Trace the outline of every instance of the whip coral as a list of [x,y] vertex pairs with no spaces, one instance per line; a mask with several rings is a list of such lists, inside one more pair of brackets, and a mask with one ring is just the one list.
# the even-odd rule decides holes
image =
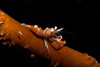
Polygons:
[[59,43],[49,42],[47,42],[49,49],[49,54],[48,51],[44,50],[45,46],[44,46],[45,44],[43,38],[38,37],[28,29],[20,24],[20,23],[15,20],[2,11],[0,9],[0,40],[4,40],[6,41],[2,43],[5,45],[10,45],[8,46],[15,45],[22,47],[20,48],[26,49],[31,53],[31,57],[34,57],[36,54],[36,56],[40,56],[46,59],[51,61],[51,64],[49,65],[56,67],[56,66],[65,67],[100,67],[100,63],[98,63],[96,59],[90,56],[86,53],[81,53],[66,46],[62,46],[64,47],[58,50],[54,49],[55,48],[51,47],[56,45],[59,46]]

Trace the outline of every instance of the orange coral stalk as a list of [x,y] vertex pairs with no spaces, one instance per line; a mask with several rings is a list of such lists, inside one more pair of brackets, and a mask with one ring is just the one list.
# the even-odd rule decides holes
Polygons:
[[[56,50],[52,47],[51,46],[50,44],[52,44],[52,43],[48,43],[49,50],[49,54],[48,51],[44,50],[45,46],[43,45],[45,45],[43,39],[40,38],[36,36],[30,31],[26,28],[22,26],[19,22],[16,21],[12,18],[2,11],[0,9],[0,38],[1,40],[5,40],[7,41],[2,44],[6,45],[10,43],[10,47],[11,45],[15,45],[15,44],[22,47],[23,49],[27,49],[26,48],[31,52],[31,56],[34,57],[36,55],[38,55],[51,61],[51,65],[54,65],[56,67],[56,66],[67,67],[100,67],[100,63],[96,63],[98,62],[93,57],[89,56],[85,53],[81,53],[70,48],[66,46],[65,46],[62,48],[58,50]],[[57,45],[58,44],[54,44],[53,42],[53,45]]]

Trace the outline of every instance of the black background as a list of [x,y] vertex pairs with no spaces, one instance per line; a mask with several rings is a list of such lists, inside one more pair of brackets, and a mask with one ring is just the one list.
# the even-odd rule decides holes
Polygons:
[[[64,30],[59,33],[62,35],[64,40],[66,40],[66,46],[67,46],[78,51],[83,53],[87,53],[92,56],[95,57],[100,63],[100,55],[99,53],[100,49],[99,44],[100,46],[99,39],[99,30],[100,32],[99,25],[100,12],[99,9],[99,4],[97,1],[93,0],[62,0],[52,1],[48,1],[40,0],[42,1],[32,0],[2,0],[4,1],[0,1],[0,9],[5,12],[12,17],[21,23],[24,23],[33,25],[37,25],[43,28],[44,29],[47,27],[52,27],[57,26],[58,28],[62,28],[63,26]],[[22,53],[15,51],[12,50],[7,47],[6,47],[1,44],[0,47],[0,65],[4,65],[13,66],[13,65],[18,66],[37,66],[35,65],[40,66],[40,65],[43,66],[40,64],[39,64],[29,57],[25,56]],[[46,66],[45,64],[44,66]]]

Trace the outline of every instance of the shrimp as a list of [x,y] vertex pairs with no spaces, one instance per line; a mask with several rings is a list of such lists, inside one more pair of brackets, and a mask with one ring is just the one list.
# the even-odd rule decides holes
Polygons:
[[[51,46],[54,48],[58,50],[58,49],[63,47],[66,42],[67,41],[60,41],[62,40],[62,36],[61,35],[57,36],[56,33],[57,33],[62,30],[63,30],[63,28],[57,29],[57,26],[56,26],[53,28],[48,28],[48,27],[45,29],[44,30],[40,27],[37,26],[39,25],[33,25],[35,26],[24,24],[26,23],[22,23],[21,25],[29,29],[30,31],[38,36],[43,38],[44,39],[45,47],[48,51],[49,53],[48,43],[47,45],[48,42],[53,43],[60,44],[56,46]],[[59,47],[59,45],[60,45],[60,46]]]

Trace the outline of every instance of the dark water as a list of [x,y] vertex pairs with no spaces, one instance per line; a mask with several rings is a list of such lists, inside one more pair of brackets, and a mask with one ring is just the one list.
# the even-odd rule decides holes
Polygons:
[[[64,40],[66,40],[66,46],[70,47],[76,50],[84,53],[85,52],[94,57],[100,62],[100,57],[99,50],[100,52],[99,45],[100,45],[99,40],[99,20],[100,16],[99,11],[100,13],[98,6],[99,8],[99,3],[94,0],[63,0],[61,1],[59,0],[55,2],[53,1],[47,1],[41,0],[43,1],[31,0],[7,0],[3,1],[0,1],[0,9],[2,10],[18,21],[22,23],[26,23],[28,24],[35,25],[35,24],[43,28],[44,30],[47,27],[51,27],[58,26],[58,28],[62,28],[63,26],[64,30],[61,32],[59,32],[63,37]],[[4,46],[1,46],[0,44],[0,60],[2,57],[2,59],[0,63],[4,65],[4,67],[7,63],[8,66],[13,66],[13,64],[19,66],[33,66],[40,65],[35,62],[36,61],[31,60],[31,58],[24,56],[21,53],[15,52]],[[3,64],[4,62],[5,64]],[[9,61],[10,60],[12,61]]]

